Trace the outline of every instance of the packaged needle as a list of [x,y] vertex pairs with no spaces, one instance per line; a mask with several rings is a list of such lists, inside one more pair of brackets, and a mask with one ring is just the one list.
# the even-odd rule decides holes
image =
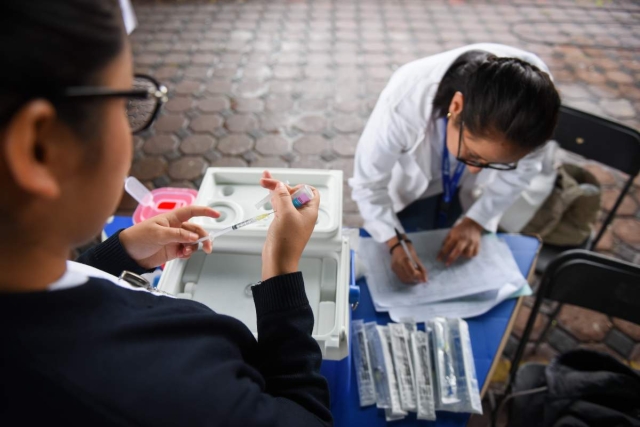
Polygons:
[[378,325],[377,328],[378,334],[383,345],[383,355],[387,372],[387,378],[389,386],[390,396],[390,415],[394,417],[399,416],[404,416],[408,413],[402,409],[398,381],[395,372],[395,368],[393,358],[393,351],[390,331],[388,326],[382,326]]
[[391,408],[391,403],[387,367],[385,363],[383,348],[384,341],[381,340],[377,329],[377,324],[373,322],[364,323],[365,335],[366,337],[370,363],[375,388],[376,406],[379,408]]
[[435,420],[436,418],[431,363],[431,352],[428,337],[425,332],[416,330],[411,333],[411,347],[415,380],[417,418],[423,420]]
[[416,407],[414,375],[409,346],[409,336],[404,324],[390,323],[388,326],[391,339],[393,361],[398,383],[401,406],[404,411],[415,411]]
[[356,338],[353,344],[353,354],[356,371],[356,377],[358,388],[360,403],[361,407],[372,405],[376,403],[375,387],[373,377],[373,371],[371,366],[367,341],[363,320],[352,320],[352,327],[353,332],[352,336]]

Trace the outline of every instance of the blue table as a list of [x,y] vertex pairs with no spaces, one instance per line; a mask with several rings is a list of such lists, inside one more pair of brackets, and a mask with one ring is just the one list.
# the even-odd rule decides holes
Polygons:
[[[480,388],[485,390],[508,337],[521,299],[508,299],[484,314],[475,318],[467,319],[474,355],[476,371]],[[360,409],[356,380],[355,368],[351,365],[351,386],[345,399],[335,405],[332,409],[335,419],[335,425],[339,427],[350,427],[361,426],[366,427],[387,426],[383,411],[371,406]],[[499,236],[505,240],[512,252],[520,270],[526,278],[535,267],[535,263],[541,243],[537,238],[513,234],[504,234]],[[358,281],[361,290],[359,307],[352,313],[352,318],[366,321],[375,321],[380,324],[387,324],[391,321],[387,313],[375,312],[365,278]],[[410,414],[403,420],[390,423],[394,426],[464,426],[468,422],[469,414],[458,414],[446,412],[437,412],[437,422],[417,421],[415,414]]]

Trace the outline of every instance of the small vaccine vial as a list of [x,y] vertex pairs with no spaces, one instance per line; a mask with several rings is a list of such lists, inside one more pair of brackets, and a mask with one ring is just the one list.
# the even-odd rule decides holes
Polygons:
[[294,205],[294,207],[299,208],[314,198],[313,190],[307,185],[305,185],[293,193],[292,197],[292,201]]

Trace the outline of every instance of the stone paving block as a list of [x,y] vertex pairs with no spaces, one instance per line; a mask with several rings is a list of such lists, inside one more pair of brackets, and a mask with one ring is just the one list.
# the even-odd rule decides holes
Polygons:
[[640,220],[636,219],[616,219],[613,224],[613,231],[616,236],[628,244],[633,245],[640,245]]
[[328,169],[327,163],[323,159],[318,156],[314,155],[300,155],[295,161],[291,162],[291,167],[294,168],[324,169]]
[[214,113],[221,112],[230,108],[231,104],[228,98],[224,96],[216,96],[214,97],[210,97],[199,100],[197,104],[197,108],[201,111],[207,113]]
[[[532,310],[528,307],[523,305],[520,309],[517,317],[513,327],[513,333],[517,338],[521,338],[525,328],[528,320]],[[548,321],[548,317],[540,312],[537,317],[530,335],[529,341],[535,341],[539,339],[540,335],[546,326]]]
[[266,156],[276,156],[283,155],[290,151],[290,142],[286,139],[281,136],[275,135],[267,135],[257,140],[255,149],[260,153]]
[[627,358],[632,354],[634,347],[634,341],[623,333],[616,329],[612,329],[607,336],[604,341],[607,346],[619,353],[622,357]]
[[355,154],[357,145],[359,138],[359,134],[350,134],[348,135],[339,135],[332,139],[331,142],[333,150],[334,151],[341,156],[348,157],[353,157]]
[[162,154],[174,151],[178,146],[179,143],[177,138],[172,135],[155,135],[148,138],[144,144],[143,149],[145,153],[150,154]]
[[203,114],[196,118],[191,121],[190,127],[193,131],[198,132],[206,132],[213,133],[222,126],[224,122],[222,118],[218,115],[212,114]]
[[233,134],[223,138],[219,140],[217,149],[224,154],[229,155],[238,155],[252,149],[254,143],[253,139],[245,135],[241,134]]
[[[638,205],[631,195],[627,195],[622,202],[618,208],[617,213],[618,216],[630,216],[635,214],[638,209]],[[601,197],[602,197],[601,202],[602,208],[609,212],[612,209],[620,193],[619,189],[613,189],[609,188],[603,190]]]
[[168,172],[170,177],[174,180],[191,180],[202,176],[208,165],[203,158],[199,157],[187,156],[175,161],[170,164]]
[[294,127],[302,132],[311,133],[321,133],[326,127],[326,121],[324,117],[320,116],[309,115],[307,116],[302,116],[295,121],[293,125]]
[[258,122],[256,118],[252,115],[248,114],[235,114],[230,116],[225,119],[225,125],[228,130],[235,133],[248,132],[258,128]]
[[185,127],[189,121],[185,117],[181,115],[169,114],[165,114],[160,117],[153,125],[156,131],[163,132],[174,132]]
[[[242,98],[258,98],[263,96],[267,94],[269,90],[269,83],[256,80],[243,80],[242,82],[238,83],[234,89],[233,88],[233,93],[237,95]],[[262,101],[260,100],[254,100],[257,101]]]
[[167,164],[166,160],[159,156],[148,156],[150,157],[145,157],[138,160],[133,164],[130,173],[141,181],[147,181],[152,180],[161,176],[167,171]]
[[261,157],[254,151],[247,151],[249,152],[245,152],[242,156],[242,158],[250,164],[251,164],[256,161]]
[[261,115],[260,120],[260,128],[266,132],[273,133],[285,132],[289,127],[290,123],[290,119],[286,114],[276,113],[266,114]]
[[578,341],[560,327],[555,327],[550,330],[548,335],[547,342],[556,350],[561,353],[564,353],[573,349],[578,346]]
[[579,340],[585,342],[593,342],[602,341],[610,330],[612,325],[607,316],[601,313],[594,311],[571,305],[564,305],[557,319],[564,329],[569,332]]
[[332,124],[334,129],[341,133],[353,133],[355,132],[360,133],[364,128],[365,122],[360,118],[356,116],[343,116],[337,118],[333,120]]
[[179,113],[189,110],[193,104],[193,100],[191,98],[184,96],[177,96],[172,98],[165,104],[164,108],[168,111],[174,113]]
[[247,167],[248,165],[246,161],[240,158],[236,157],[223,157],[211,163],[211,167]]
[[236,111],[243,113],[258,113],[264,111],[264,101],[260,99],[242,98],[234,98],[232,101],[232,108]]
[[227,94],[231,93],[232,89],[232,82],[224,79],[212,79],[210,83],[206,87],[207,91],[214,94]]
[[640,325],[622,319],[616,318],[612,318],[613,325],[622,332],[636,342],[640,342]]
[[272,168],[285,168],[289,167],[289,163],[280,157],[262,157],[264,158],[259,158],[255,161],[250,164],[251,167]]
[[183,81],[175,86],[175,92],[180,95],[196,95],[200,93],[203,87],[202,83],[197,81]]
[[212,136],[205,134],[195,134],[197,135],[192,135],[187,138],[180,143],[180,148],[183,153],[188,154],[200,154],[205,153],[211,150],[215,147],[216,141]]
[[294,104],[293,100],[292,100],[290,95],[281,94],[283,95],[272,95],[267,98],[265,102],[265,111],[272,113],[282,113],[292,109]]
[[313,155],[317,155],[321,154],[324,150],[330,150],[331,146],[331,142],[322,136],[318,135],[306,135],[301,137],[294,141],[293,146],[294,150],[302,154]]
[[613,117],[621,119],[624,118],[631,118],[635,117],[636,113],[635,109],[629,101],[625,99],[609,100],[611,99],[604,99],[600,101],[600,106],[604,111],[604,112]]
[[325,99],[302,99],[297,103],[298,109],[304,112],[317,112],[326,110],[328,107],[328,101]]

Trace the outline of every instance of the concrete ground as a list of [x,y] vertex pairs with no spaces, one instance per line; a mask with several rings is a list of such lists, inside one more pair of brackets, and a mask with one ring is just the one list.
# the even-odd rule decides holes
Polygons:
[[[135,138],[135,160],[131,173],[151,187],[176,186],[198,188],[205,169],[210,166],[292,167],[342,169],[348,178],[353,172],[353,157],[358,138],[379,94],[394,70],[406,62],[470,43],[495,42],[511,45],[537,53],[549,66],[566,104],[640,129],[640,3],[629,1],[568,0],[553,2],[462,1],[282,0],[204,2],[133,0],[140,25],[131,37],[136,71],[151,74],[168,86],[171,98],[153,129]],[[567,305],[563,309],[554,328],[536,352],[531,349],[527,358],[546,361],[558,353],[580,345],[609,352],[640,369],[640,326]],[[615,221],[599,245],[599,251],[640,264],[640,178],[636,180]],[[611,208],[625,176],[591,161],[583,163],[596,175],[604,189],[602,213]],[[510,357],[528,316],[529,307],[523,307],[501,365],[494,379],[498,385],[504,380]],[[351,200],[349,188],[345,185],[344,224],[357,227],[361,223],[356,204]],[[533,334],[535,339],[548,320],[549,305],[538,320]],[[125,199],[123,209],[132,206]]]

